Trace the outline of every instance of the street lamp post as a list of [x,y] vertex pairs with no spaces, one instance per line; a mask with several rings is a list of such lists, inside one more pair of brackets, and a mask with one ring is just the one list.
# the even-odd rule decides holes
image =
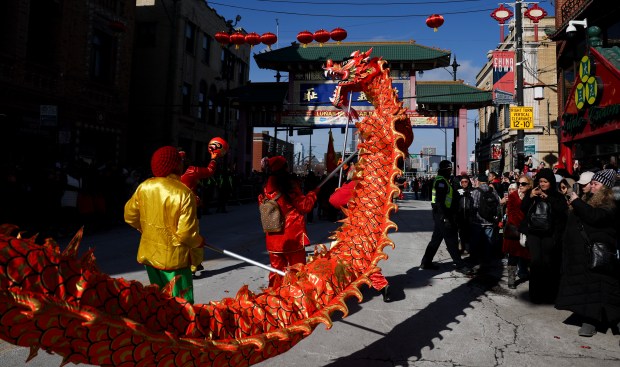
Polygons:
[[[522,0],[516,0],[515,7],[515,34],[516,76],[515,74],[516,82],[516,93],[515,97],[517,106],[523,106],[524,102],[523,87],[524,87],[523,72],[523,42],[522,37],[523,33],[522,24]],[[524,142],[525,132],[522,128],[517,131],[517,169],[522,170],[525,163]]]

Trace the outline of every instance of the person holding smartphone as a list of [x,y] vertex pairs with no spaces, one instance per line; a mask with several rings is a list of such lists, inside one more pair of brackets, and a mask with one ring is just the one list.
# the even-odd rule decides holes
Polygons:
[[520,232],[526,234],[526,245],[531,254],[529,285],[529,292],[530,300],[534,303],[553,303],[557,294],[560,276],[561,240],[565,225],[568,207],[565,197],[558,191],[554,174],[551,169],[545,168],[537,172],[534,183],[534,187],[524,197],[521,204],[521,209],[525,214],[525,218],[520,227]]
[[613,189],[616,179],[616,174],[614,170],[609,169],[596,172],[588,184],[591,195],[579,197],[576,193],[571,193],[569,202],[571,209],[568,216],[566,229],[563,237],[562,266],[562,276],[558,295],[555,306],[557,309],[572,311],[582,323],[577,332],[579,336],[590,337],[596,334],[597,327],[620,326],[620,279],[616,276],[608,275],[590,270],[587,263],[588,255],[586,248],[586,240],[580,232],[583,231],[590,242],[600,242],[610,244],[615,244],[618,237],[616,217],[617,208],[614,198]]

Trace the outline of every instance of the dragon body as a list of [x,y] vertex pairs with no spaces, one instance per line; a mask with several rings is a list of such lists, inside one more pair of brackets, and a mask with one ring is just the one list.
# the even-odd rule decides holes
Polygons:
[[[14,237],[16,226],[4,225],[0,231],[0,337],[13,344],[30,348],[29,360],[35,357],[40,349],[61,355],[64,363],[84,363],[103,366],[248,366],[287,351],[321,324],[331,327],[331,315],[337,310],[347,315],[346,299],[353,296],[362,299],[360,288],[370,283],[369,276],[378,271],[377,262],[387,257],[382,250],[393,243],[386,234],[397,227],[388,217],[396,208],[391,197],[399,191],[393,178],[401,173],[397,163],[412,140],[411,127],[392,87],[388,69],[383,69],[384,61],[368,57],[369,51],[348,60],[346,65],[335,65],[330,60],[325,68],[331,75],[347,77],[336,87],[342,95],[353,88],[361,88],[376,107],[374,114],[355,124],[361,136],[356,178],[359,182],[346,210],[342,224],[334,234],[331,250],[320,245],[306,265],[299,264],[288,270],[282,286],[255,293],[243,285],[234,297],[195,306],[170,295],[171,285],[161,289],[134,281],[111,277],[97,269],[92,250],[78,259],[78,246],[82,238],[81,230],[62,252],[52,239],[39,246],[33,238]],[[334,104],[339,107],[343,99],[336,99]]]

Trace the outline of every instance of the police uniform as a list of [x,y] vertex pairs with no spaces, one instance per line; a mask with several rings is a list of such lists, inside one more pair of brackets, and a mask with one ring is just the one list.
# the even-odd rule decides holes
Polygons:
[[420,266],[421,269],[437,269],[438,267],[432,263],[433,259],[437,252],[442,240],[445,240],[448,251],[459,272],[466,273],[471,272],[462,259],[458,247],[458,230],[453,213],[457,205],[455,201],[457,196],[449,181],[444,175],[448,176],[451,169],[451,163],[443,160],[440,164],[440,170],[433,183],[431,201],[434,226],[432,237],[428,244]]

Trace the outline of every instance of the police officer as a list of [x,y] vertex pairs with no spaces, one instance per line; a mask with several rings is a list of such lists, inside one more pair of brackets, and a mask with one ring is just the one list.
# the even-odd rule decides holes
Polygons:
[[421,262],[420,269],[429,270],[436,270],[440,268],[432,262],[442,240],[445,240],[448,251],[456,267],[456,271],[465,274],[471,274],[472,270],[466,266],[461,257],[458,247],[458,231],[454,215],[454,208],[457,204],[452,202],[456,195],[449,180],[452,170],[452,163],[447,160],[442,160],[439,165],[438,173],[433,183],[431,201],[434,224],[434,228],[432,236]]

